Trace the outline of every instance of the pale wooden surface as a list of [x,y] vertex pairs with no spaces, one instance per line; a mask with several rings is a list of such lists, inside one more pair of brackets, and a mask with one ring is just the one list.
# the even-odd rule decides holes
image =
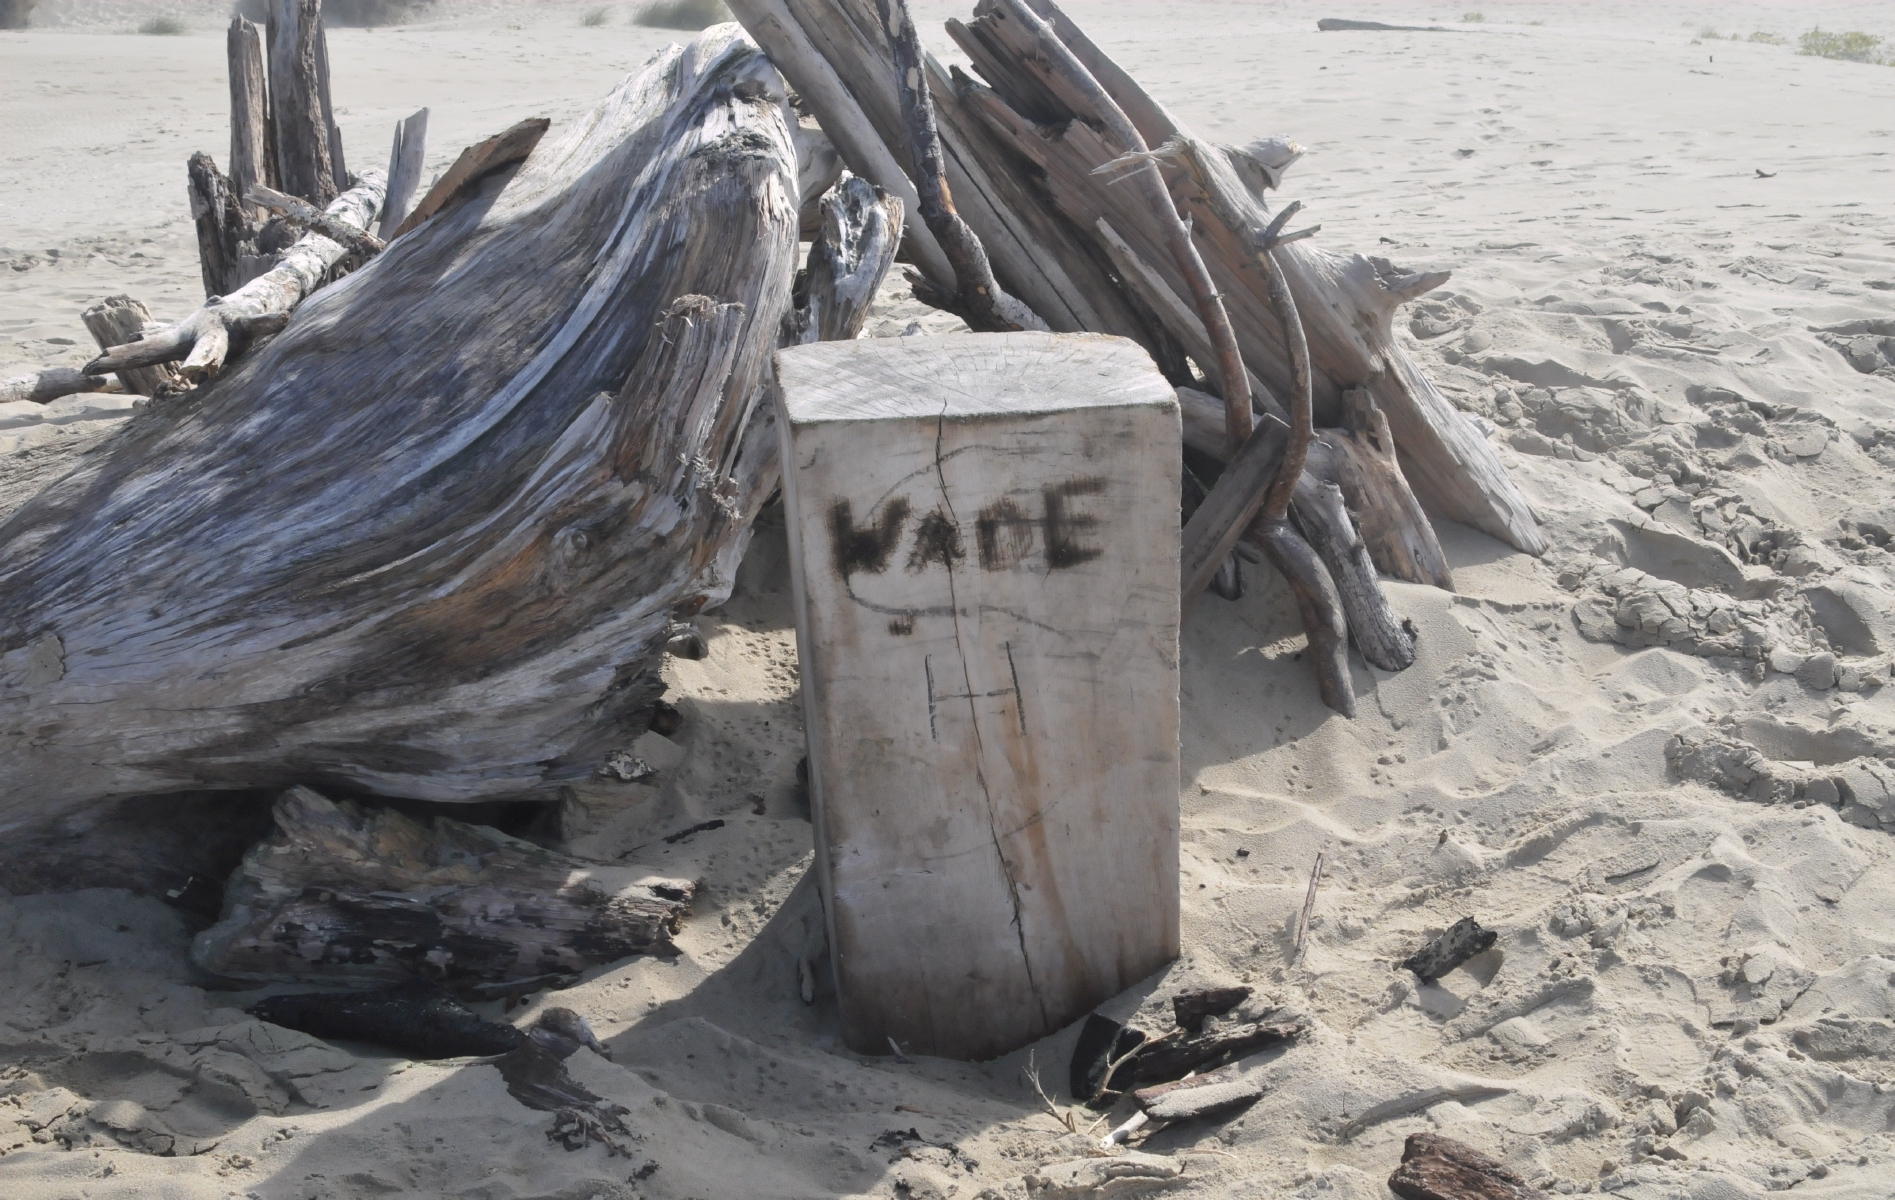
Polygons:
[[778,354],[778,395],[821,880],[847,1039],[859,1051],[883,1053],[891,1036],[909,1052],[977,1059],[999,1055],[1052,1031],[1176,957],[1178,942],[1178,558],[1179,421],[1174,394],[1140,347],[1114,337],[1020,333],[831,343]]
[[[230,176],[234,193],[241,198],[253,185],[277,186],[277,179],[269,119],[263,29],[239,15],[233,17],[227,33],[227,51],[231,109],[231,131]],[[254,209],[244,215],[253,220],[265,220],[266,214]]]

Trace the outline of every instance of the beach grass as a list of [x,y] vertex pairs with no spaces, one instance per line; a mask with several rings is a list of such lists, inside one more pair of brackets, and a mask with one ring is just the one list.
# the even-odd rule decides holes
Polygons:
[[601,7],[592,9],[585,13],[581,19],[580,24],[585,27],[599,27],[609,24],[611,13],[608,8]]
[[655,0],[640,9],[633,17],[633,23],[641,26],[687,30],[698,30],[733,19],[728,9],[721,0]]
[[177,18],[168,16],[158,16],[147,20],[138,27],[138,32],[145,35],[164,36],[177,36],[187,32],[187,27],[183,21]]
[[1883,38],[1860,31],[1832,32],[1814,28],[1800,36],[1798,54],[1854,62],[1885,63],[1891,61],[1879,52]]

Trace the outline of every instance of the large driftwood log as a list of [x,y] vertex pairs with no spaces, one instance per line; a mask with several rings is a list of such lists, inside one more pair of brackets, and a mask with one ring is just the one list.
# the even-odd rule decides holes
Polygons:
[[[1281,247],[1277,258],[1304,318],[1313,365],[1314,398],[1318,424],[1336,425],[1344,388],[1365,385],[1390,421],[1410,482],[1430,513],[1470,524],[1533,554],[1545,548],[1530,510],[1479,433],[1449,405],[1394,340],[1391,321],[1396,306],[1445,280],[1445,275],[1403,273],[1380,259],[1336,255],[1298,241]],[[1100,218],[1179,295],[1188,293],[1161,229],[1138,198],[1093,172],[1138,149],[1111,135],[1108,124],[1045,61],[1036,31],[1014,17],[1000,0],[980,0],[975,21],[948,28],[993,88],[969,87],[964,96],[1000,137],[1042,169],[1045,191],[1074,227],[1093,233]],[[1292,359],[1244,230],[1227,223],[1232,174],[1227,155],[1204,155],[1224,164],[1197,171],[1189,161],[1190,135],[1049,0],[1028,0],[1131,120],[1144,143],[1156,147],[1172,193],[1193,220],[1192,228],[1235,327],[1245,362],[1277,395],[1291,392]]]
[[228,978],[257,981],[383,983],[426,978],[453,989],[576,975],[587,967],[666,948],[687,913],[694,887],[689,881],[649,879],[638,872],[575,860],[488,828],[439,817],[425,823],[390,809],[367,810],[296,786],[275,802],[275,831],[250,851],[227,885],[220,920],[195,938],[191,957],[203,969]]
[[638,732],[662,687],[657,673],[672,622],[703,605],[697,577],[742,528],[730,509],[760,465],[745,454],[745,419],[789,306],[796,247],[796,177],[782,80],[754,46],[727,24],[657,56],[590,115],[545,141],[511,178],[489,177],[477,202],[450,208],[302,306],[282,334],[185,402],[147,416],[104,455],[39,495],[0,529],[0,829],[88,797],[300,784],[428,799],[552,796]]
[[[181,375],[195,383],[214,378],[222,371],[228,358],[255,336],[280,330],[293,310],[320,285],[329,272],[348,254],[350,248],[320,232],[311,231],[286,250],[274,267],[226,296],[213,294],[203,306],[170,327],[126,337],[84,368],[90,373],[131,371],[182,360]],[[371,172],[353,188],[336,199],[324,212],[331,221],[365,230],[380,210],[385,183],[379,172]]]

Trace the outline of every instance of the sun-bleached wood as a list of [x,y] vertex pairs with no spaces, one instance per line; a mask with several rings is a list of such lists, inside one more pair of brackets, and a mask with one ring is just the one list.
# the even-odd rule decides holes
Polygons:
[[547,118],[528,118],[491,137],[464,149],[453,165],[433,185],[423,198],[386,239],[391,240],[416,228],[473,191],[485,178],[528,158],[550,126]]
[[907,1052],[989,1059],[1050,1033],[1174,958],[1178,945],[1177,406],[1170,387],[1135,342],[1093,335],[1014,333],[855,341],[789,349],[777,355],[778,402],[821,885],[847,1043],[864,1053],[884,1053],[891,1037]]
[[439,817],[422,821],[393,810],[333,801],[306,787],[293,787],[275,801],[275,830],[249,851],[226,885],[220,920],[193,940],[192,961],[218,976],[256,982],[383,984],[424,978],[454,989],[493,988],[554,976],[572,976],[589,967],[667,947],[688,911],[694,887],[689,881],[655,879],[640,871],[576,860],[485,827]]
[[[82,320],[102,350],[109,350],[110,346],[141,340],[152,328],[152,316],[144,304],[125,294],[106,298],[83,311]],[[133,394],[149,396],[180,385],[182,380],[176,371],[160,362],[100,367],[96,359],[82,370],[89,375],[116,374],[124,389]]]
[[[231,110],[230,178],[233,192],[240,198],[254,185],[277,187],[278,181],[269,111],[263,29],[240,15],[232,18],[227,34],[227,53]],[[244,214],[252,220],[261,220],[265,214],[255,211]]]
[[[1333,254],[1303,240],[1282,245],[1274,254],[1302,315],[1311,356],[1317,424],[1336,425],[1344,388],[1366,386],[1390,423],[1409,482],[1429,512],[1475,526],[1529,553],[1542,553],[1546,545],[1529,507],[1480,433],[1450,405],[1393,338],[1392,316],[1396,307],[1445,279],[1445,274],[1405,272],[1376,257]],[[1135,196],[1092,172],[1131,149],[1103,133],[1095,113],[1044,64],[1035,34],[993,0],[980,0],[974,22],[949,28],[993,89],[968,89],[964,96],[1000,136],[1044,171],[1044,194],[1075,227],[1091,233],[1102,216],[1139,257],[1160,272],[1175,293],[1188,294],[1161,230]],[[1291,393],[1292,360],[1262,277],[1243,234],[1224,220],[1231,194],[1213,195],[1224,175],[1236,180],[1225,153],[1215,178],[1200,178],[1177,153],[1156,158],[1181,209],[1192,218],[1192,230],[1231,317],[1246,364],[1280,397]],[[1090,40],[1051,0],[1027,0],[1124,111],[1149,147],[1190,141],[1189,133]]]
[[390,240],[405,218],[413,201],[425,164],[426,134],[429,111],[426,107],[397,123],[393,139],[388,176],[388,190],[377,232],[382,241]]
[[661,53],[474,204],[457,205],[303,304],[284,332],[187,400],[146,413],[103,453],[17,511],[0,532],[0,828],[95,797],[213,788],[312,786],[424,799],[553,798],[645,727],[672,623],[704,603],[696,580],[742,524],[726,507],[758,467],[743,454],[746,417],[789,306],[796,251],[796,176],[781,78],[733,25]]
[[[84,368],[93,373],[141,368],[183,360],[178,372],[193,383],[217,377],[233,353],[258,334],[280,331],[292,311],[312,293],[350,248],[313,229],[285,251],[271,269],[227,295],[213,296],[203,306],[172,326],[155,330],[147,328],[143,336],[114,345]],[[380,210],[386,182],[379,171],[369,171],[354,188],[335,199],[323,212],[331,222],[365,230]],[[128,387],[143,392],[128,380]]]
[[23,401],[46,403],[68,395],[108,391],[123,391],[123,385],[107,377],[90,375],[73,368],[49,368],[0,381],[0,403]]

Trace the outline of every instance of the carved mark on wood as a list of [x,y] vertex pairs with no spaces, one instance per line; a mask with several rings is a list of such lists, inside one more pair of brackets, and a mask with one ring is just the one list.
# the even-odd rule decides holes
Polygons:
[[1012,686],[987,692],[951,692],[937,691],[931,655],[924,656],[924,676],[927,689],[930,732],[932,740],[939,741],[937,714],[940,702],[949,700],[964,699],[970,702],[980,699],[1012,697],[1021,734],[1026,735],[1023,695],[1020,688],[1019,676],[1010,641],[1002,643],[1008,662]]

